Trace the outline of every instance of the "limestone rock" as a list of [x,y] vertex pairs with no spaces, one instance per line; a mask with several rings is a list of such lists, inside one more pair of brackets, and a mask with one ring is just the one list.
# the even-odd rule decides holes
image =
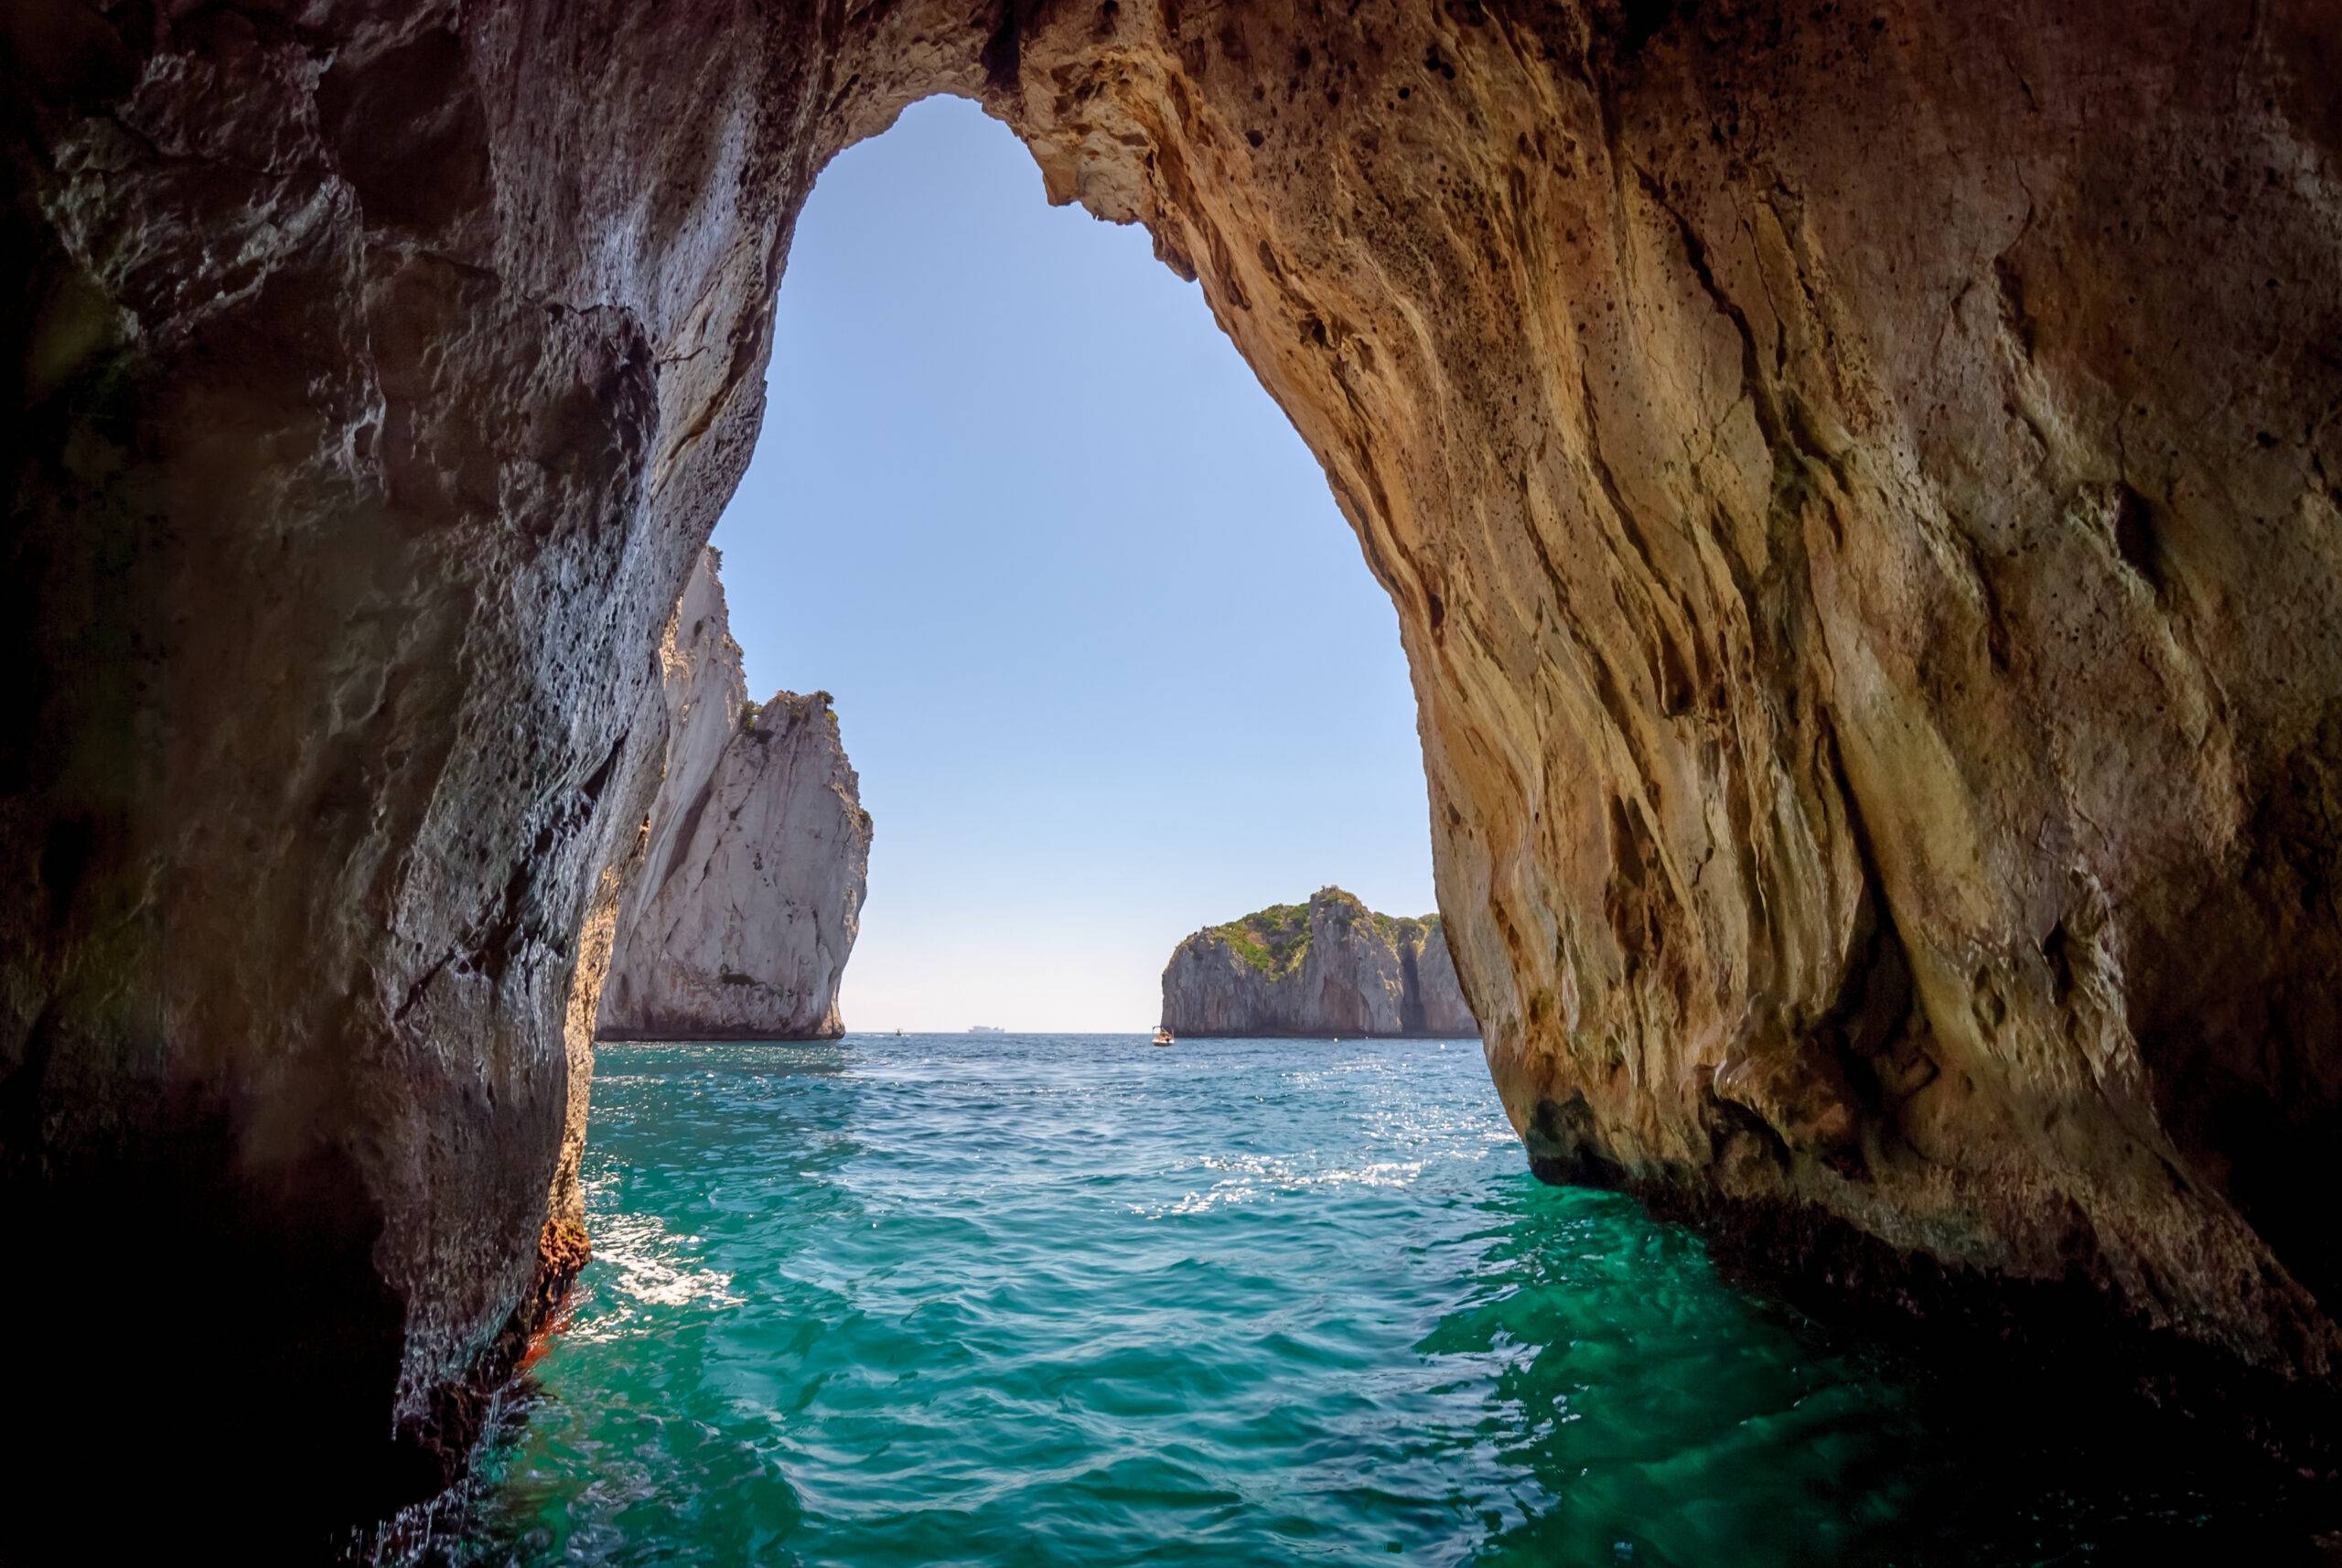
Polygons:
[[1225,924],[1201,929],[1180,943],[1164,972],[1162,1023],[1176,1033],[1220,1036],[1470,1036],[1478,1032],[1455,973],[1439,916],[1400,919],[1370,911],[1351,894],[1327,886],[1304,905],[1274,906]]
[[30,1274],[83,1283],[72,1302],[7,1292],[5,1331],[48,1351],[20,1402],[55,1455],[80,1454],[152,1280],[201,1270],[211,1354],[136,1372],[188,1488],[223,1496],[242,1444],[295,1426],[321,1512],[408,1498],[460,1465],[509,1328],[530,1320],[579,1146],[591,930],[661,768],[659,631],[749,456],[791,223],[823,161],[931,91],[978,97],[1033,148],[1052,199],[1149,226],[1312,447],[1397,611],[1420,708],[1442,911],[1499,1093],[1538,1169],[1706,1199],[1745,1233],[1835,1231],[1977,1280],[2073,1280],[2113,1311],[2312,1382],[2337,1380],[2342,1248],[2326,1200],[2342,1101],[2342,238],[2336,33],[2324,0],[2086,0],[2026,6],[1537,0],[1332,7],[589,1],[156,7],[19,0],[1,22],[0,457],[11,499],[0,582],[0,1241]]
[[843,1033],[837,996],[865,897],[871,829],[827,694],[778,693],[759,708],[747,705],[740,653],[730,634],[717,553],[707,549],[693,572],[661,644],[670,722],[666,772],[649,818],[645,856],[620,908],[615,953],[600,998],[600,1038],[786,1039],[833,1037]]

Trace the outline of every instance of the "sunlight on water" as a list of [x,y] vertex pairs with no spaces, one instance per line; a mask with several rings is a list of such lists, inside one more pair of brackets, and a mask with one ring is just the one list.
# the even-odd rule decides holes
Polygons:
[[551,1345],[459,1530],[467,1563],[1072,1564],[1190,1563],[1763,1564],[2109,1560],[2091,1547],[2204,1522],[2185,1491],[2076,1500],[2021,1462],[1975,1457],[1976,1437],[1933,1430],[1907,1382],[1717,1281],[1697,1243],[1612,1195],[1544,1188],[1526,1175],[1473,1042],[1189,1042],[1158,1052],[1138,1038],[928,1036],[817,1046],[623,1046],[601,1051],[586,1177],[596,1248],[570,1328]]

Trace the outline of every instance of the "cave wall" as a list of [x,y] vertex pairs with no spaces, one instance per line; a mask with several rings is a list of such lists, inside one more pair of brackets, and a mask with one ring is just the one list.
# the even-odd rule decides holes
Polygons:
[[[10,319],[6,616],[12,708],[0,730],[0,865],[21,896],[0,911],[0,1212],[26,1267],[5,1306],[12,1344],[49,1346],[25,1399],[69,1466],[133,1407],[158,1453],[156,1521],[267,1453],[284,1468],[283,1529],[377,1513],[437,1489],[467,1451],[512,1343],[580,1261],[574,1169],[613,877],[657,781],[664,737],[652,639],[754,440],[765,317],[709,320],[701,299],[712,279],[768,295],[788,191],[811,177],[767,114],[789,115],[814,71],[608,7],[217,6],[8,7],[6,283],[31,308]],[[158,1320],[178,1325],[171,1355],[139,1355]]]
[[2136,1316],[2290,1372],[2333,1377],[2338,1252],[2320,1213],[2321,1153],[2342,1125],[2332,976],[2342,971],[2334,879],[2342,687],[2337,521],[2337,246],[2330,12],[2223,4],[1825,7],[1644,5],[1365,9],[1344,22],[1277,11],[1048,12],[991,101],[1028,137],[1057,196],[1148,223],[1310,442],[1399,611],[1422,714],[1443,909],[1507,1108],[1542,1172],[1731,1200],[1735,1223],[1823,1217],[1961,1269],[2095,1289]]
[[[365,1508],[423,1492],[461,1460],[500,1357],[575,1262],[573,1183],[596,941],[664,743],[652,650],[680,585],[748,458],[790,226],[820,164],[929,91],[975,95],[1028,142],[1053,198],[1150,227],[1313,447],[1399,614],[1420,705],[1443,911],[1505,1105],[1538,1168],[1818,1217],[1989,1274],[2082,1280],[2126,1308],[2261,1365],[2331,1380],[2338,1253],[2315,1202],[2342,1104],[2331,976],[2342,971],[2342,697],[2334,411],[2342,404],[2331,14],[2312,0],[1792,7],[1778,4],[676,4],[261,0],[237,6],[24,1],[0,20],[10,199],[0,209],[10,493],[0,630],[16,679],[1,736],[0,1121],[5,1224],[126,1326],[157,1258],[127,1242],[169,1209],[164,1262],[202,1268],[207,1236],[244,1248],[208,1311],[239,1359],[171,1370],[173,1421],[299,1423]],[[102,1340],[60,1294],[15,1289],[6,1328],[53,1336],[85,1376]]]

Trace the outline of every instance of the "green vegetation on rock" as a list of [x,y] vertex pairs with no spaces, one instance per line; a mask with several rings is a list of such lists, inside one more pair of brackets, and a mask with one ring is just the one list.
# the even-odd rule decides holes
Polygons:
[[1425,944],[1440,930],[1440,918],[1436,913],[1420,918],[1394,917],[1377,912],[1370,914],[1376,929],[1395,950],[1403,950],[1411,949],[1420,952]]
[[1299,904],[1275,905],[1220,926],[1207,928],[1205,934],[1223,939],[1239,956],[1261,972],[1276,978],[1292,972],[1299,967],[1309,947],[1309,906]]
[[1335,920],[1345,925],[1361,918],[1370,921],[1376,930],[1395,950],[1420,950],[1440,928],[1437,914],[1418,918],[1393,917],[1369,910],[1359,897],[1337,886],[1321,887],[1307,904],[1275,904],[1231,921],[1204,929],[1198,937],[1220,939],[1251,967],[1273,979],[1295,973],[1305,959],[1310,947],[1313,908],[1325,908]]

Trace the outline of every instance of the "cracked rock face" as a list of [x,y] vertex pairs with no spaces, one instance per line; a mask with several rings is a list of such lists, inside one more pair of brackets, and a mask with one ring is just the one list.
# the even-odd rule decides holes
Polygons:
[[1460,988],[1438,916],[1412,920],[1376,914],[1339,887],[1321,888],[1305,906],[1275,906],[1235,921],[1198,930],[1178,945],[1164,972],[1162,1024],[1176,1033],[1213,1036],[1450,1036],[1477,1035],[1477,1027]]
[[[2323,1200],[2341,1119],[2342,858],[2342,232],[2331,9],[2313,0],[2094,0],[2010,15],[1923,4],[1182,5],[424,4],[337,0],[182,10],[24,0],[0,24],[9,199],[0,209],[6,387],[8,703],[0,734],[0,1162],[12,1247],[128,1304],[144,1277],[220,1258],[217,1367],[174,1369],[191,1435],[294,1419],[353,1507],[427,1488],[468,1443],[467,1401],[535,1287],[583,1115],[581,1043],[611,880],[661,768],[658,636],[757,433],[773,295],[794,216],[822,161],[929,91],[978,96],[1032,147],[1053,198],[1149,226],[1311,445],[1397,610],[1420,704],[1443,912],[1502,1100],[1539,1169],[1715,1197],[2004,1279],[2075,1279],[2118,1309],[2260,1365],[2332,1382],[2342,1255]],[[10,1326],[71,1351],[132,1325],[17,1296]]]
[[670,729],[665,775],[647,822],[646,848],[618,912],[616,948],[600,997],[598,1037],[624,1039],[830,1039],[843,1033],[837,995],[865,898],[871,827],[826,694],[778,693],[760,707],[748,704],[739,650],[731,638],[717,553],[707,549],[693,570],[661,646]]

